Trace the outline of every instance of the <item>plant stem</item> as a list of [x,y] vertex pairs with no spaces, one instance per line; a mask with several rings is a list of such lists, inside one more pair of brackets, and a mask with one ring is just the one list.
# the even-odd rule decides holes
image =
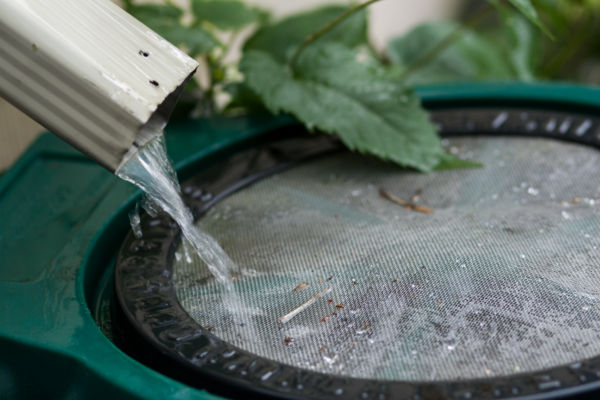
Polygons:
[[353,14],[380,0],[370,0],[364,3],[359,4],[347,10],[335,19],[328,23],[320,29],[306,37],[302,43],[293,56],[290,62],[290,66],[293,72],[298,58],[305,48],[310,44],[332,29],[347,18]]
[[492,4],[488,3],[488,5],[476,13],[464,22],[440,42],[425,54],[414,62],[412,63],[404,70],[399,79],[403,81],[412,73],[416,71],[433,60],[444,50],[449,46],[467,29],[476,26],[489,16],[496,9]]

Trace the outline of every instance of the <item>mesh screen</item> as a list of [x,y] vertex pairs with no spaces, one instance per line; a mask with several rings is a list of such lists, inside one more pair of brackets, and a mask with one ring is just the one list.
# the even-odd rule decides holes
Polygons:
[[[402,170],[391,164],[354,154],[341,153],[314,160],[258,182],[217,204],[197,225],[214,236],[242,270],[233,283],[242,307],[233,313],[223,306],[223,291],[199,258],[187,255],[184,247],[177,250],[173,276],[181,303],[194,319],[220,338],[258,355],[306,369],[342,376],[391,380],[441,381],[490,377],[540,370],[600,355],[600,272],[597,247],[600,236],[600,179],[600,153],[592,148],[545,139],[481,138],[456,138],[445,143],[451,151],[485,163],[485,168],[423,174]],[[431,215],[408,210],[379,196],[379,188],[435,210]],[[278,320],[329,286],[332,290],[283,326]],[[303,291],[293,291],[301,283],[309,284]]]

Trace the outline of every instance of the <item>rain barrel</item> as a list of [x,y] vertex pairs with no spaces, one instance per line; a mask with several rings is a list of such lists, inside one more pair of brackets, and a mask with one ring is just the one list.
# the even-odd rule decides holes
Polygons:
[[[431,400],[452,399],[596,399],[600,397],[600,110],[600,89],[562,84],[489,83],[427,87],[418,90],[450,153],[479,164],[476,168],[446,169],[424,174],[346,150],[335,137],[307,131],[291,117],[265,115],[173,121],[166,128],[167,147],[181,181],[183,195],[200,228],[214,236],[238,266],[232,295],[224,291],[181,239],[177,225],[166,215],[141,215],[142,238],[134,236],[127,218],[142,194],[49,133],[42,135],[0,181],[0,399],[215,399],[219,398]],[[288,321],[282,317],[320,294],[319,298]]]

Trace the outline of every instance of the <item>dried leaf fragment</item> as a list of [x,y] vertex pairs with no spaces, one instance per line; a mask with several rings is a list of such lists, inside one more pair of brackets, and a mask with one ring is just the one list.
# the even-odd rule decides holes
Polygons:
[[308,284],[306,283],[302,283],[300,284],[292,291],[297,292],[298,292],[303,290],[307,288],[305,287],[308,287]]
[[317,299],[331,291],[331,288],[326,288],[326,289],[314,296],[305,303],[296,309],[279,319],[280,322],[285,323],[292,319],[293,317],[308,307],[316,301]]
[[379,192],[380,196],[389,200],[404,207],[409,210],[415,211],[428,214],[433,213],[433,209],[411,203],[389,193],[381,187]]
[[419,212],[429,214],[429,213],[433,213],[433,209],[426,207],[418,205],[411,205],[408,209]]

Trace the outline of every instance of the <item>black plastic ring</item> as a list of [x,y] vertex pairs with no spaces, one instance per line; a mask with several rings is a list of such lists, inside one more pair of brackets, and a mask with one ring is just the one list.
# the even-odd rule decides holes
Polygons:
[[[220,339],[202,327],[190,317],[179,302],[171,278],[174,252],[180,242],[180,230],[166,214],[154,219],[145,213],[141,220],[144,237],[138,240],[131,232],[122,244],[115,270],[115,284],[117,301],[116,334],[119,344],[127,353],[152,368],[186,384],[232,398],[248,398],[252,393],[274,398],[331,400],[336,399],[392,400],[487,399],[522,398],[532,400],[582,395],[586,398],[600,398],[600,394],[590,392],[600,389],[600,356],[574,364],[557,367],[542,371],[497,378],[431,383],[368,380],[327,375],[302,369],[257,356]],[[292,133],[286,137],[274,141],[266,136],[262,144],[234,155],[227,160],[206,169],[182,185],[185,200],[197,219],[213,205],[230,194],[256,181],[307,159],[334,151],[344,151],[339,141],[331,136]],[[443,136],[496,135],[513,135],[551,138],[581,143],[600,148],[600,118],[595,116],[533,109],[464,108],[432,111],[432,119]]]

